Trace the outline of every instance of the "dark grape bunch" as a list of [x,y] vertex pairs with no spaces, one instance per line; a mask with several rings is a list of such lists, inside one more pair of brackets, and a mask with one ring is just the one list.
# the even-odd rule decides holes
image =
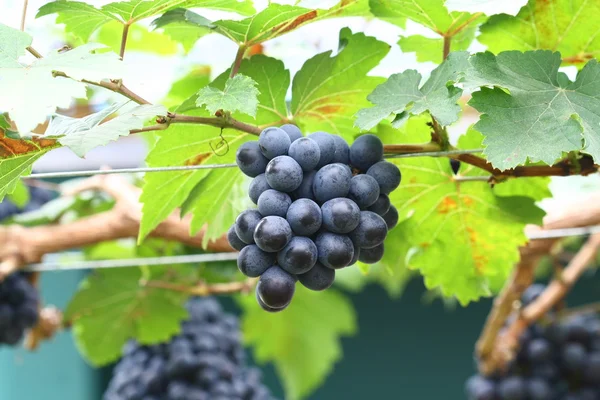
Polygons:
[[258,141],[246,142],[237,151],[236,162],[243,173],[253,178],[249,188],[249,197],[258,207],[241,212],[228,233],[229,244],[239,251],[238,268],[248,277],[260,277],[256,290],[257,301],[266,311],[281,311],[291,303],[297,280],[310,290],[324,290],[331,286],[335,278],[335,270],[352,265],[358,261],[371,264],[383,259],[385,235],[398,223],[398,212],[390,202],[388,195],[399,186],[401,178],[400,170],[393,164],[383,160],[383,144],[377,136],[368,134],[358,137],[350,148],[341,137],[324,132],[316,132],[304,137],[296,126],[287,124],[279,128],[271,127],[261,132]]
[[[26,330],[32,328],[38,322],[38,314],[39,298],[36,290],[29,280],[29,273],[19,272],[6,277],[0,284],[0,343],[13,346],[19,343],[23,337]],[[52,193],[46,190],[35,187],[29,187],[30,201],[22,210],[7,199],[0,203],[0,221],[18,214],[36,210],[52,198]]]
[[245,367],[245,354],[241,341],[237,317],[225,314],[217,301],[211,298],[193,298],[187,303],[190,319],[182,324],[182,332],[168,343],[146,346],[130,341],[125,347],[123,357],[114,370],[113,376],[104,395],[104,400],[274,400],[267,388],[261,384],[261,374],[258,369]]
[[[580,314],[560,319],[553,313],[548,316],[549,320],[538,323],[530,327],[520,339],[520,349],[515,360],[504,375],[491,377],[473,376],[465,383],[468,400],[600,400],[600,315],[595,313]],[[528,304],[540,295],[544,289],[543,285],[535,284],[528,288],[521,299],[524,304]]]

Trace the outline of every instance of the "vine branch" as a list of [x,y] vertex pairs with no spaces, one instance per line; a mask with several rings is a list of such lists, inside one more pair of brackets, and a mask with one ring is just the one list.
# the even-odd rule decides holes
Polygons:
[[29,0],[23,0],[23,8],[22,13],[20,26],[20,30],[23,31],[25,30],[26,17],[27,13],[28,5]]
[[123,61],[126,48],[128,36],[129,28],[130,28],[130,24],[126,23],[123,27],[122,37],[121,41],[120,50],[119,54],[121,59],[122,59]]
[[232,65],[230,76],[230,78],[232,78],[238,73],[240,66],[245,54],[247,47],[244,45],[240,45],[238,48],[234,61]]

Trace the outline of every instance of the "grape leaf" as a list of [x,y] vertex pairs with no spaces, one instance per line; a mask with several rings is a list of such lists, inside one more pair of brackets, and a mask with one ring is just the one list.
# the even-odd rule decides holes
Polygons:
[[31,173],[32,164],[43,155],[54,148],[61,147],[54,140],[35,138],[31,140],[25,140],[13,139],[6,136],[3,130],[0,129],[0,201],[8,194],[13,193],[18,183],[20,176]]
[[566,76],[558,71],[561,63],[560,53],[540,50],[526,53],[515,51],[500,53],[497,57],[490,53],[480,53],[471,58],[472,69],[468,74],[467,85],[489,85],[495,88],[481,88],[468,103],[483,114],[474,128],[485,136],[486,154],[493,165],[502,170],[524,163],[528,158],[533,161],[541,161],[550,164],[562,156],[563,152],[582,149],[593,157],[598,163],[600,155],[600,66],[596,60],[590,61],[579,73],[575,82],[571,82]]
[[198,66],[187,74],[187,75],[172,83],[171,88],[165,98],[160,103],[170,108],[174,108],[198,92],[200,88],[207,86],[210,82],[211,66]]
[[527,6],[521,9],[518,15],[514,16],[506,15],[497,15],[490,18],[481,28],[481,33],[477,40],[487,46],[490,51],[497,53],[507,50],[519,50],[523,51],[541,49],[558,51],[563,55],[563,64],[572,64],[581,67],[590,59],[600,55],[600,40],[599,29],[595,19],[589,16],[600,15],[600,3],[596,1],[578,0],[556,0],[540,1],[530,0]]
[[473,13],[477,12],[481,12],[489,16],[499,14],[517,15],[520,9],[527,4],[527,0],[513,0],[509,1],[503,0],[445,0],[445,6],[450,11],[461,11]]
[[457,102],[463,91],[451,84],[460,81],[468,68],[468,52],[454,52],[442,64],[433,71],[429,79],[419,88],[421,76],[416,70],[409,70],[393,75],[384,83],[378,86],[367,98],[375,106],[358,111],[355,125],[363,130],[369,130],[392,114],[396,116],[401,115],[406,112],[416,116],[428,110],[442,126],[446,126],[458,120],[461,109]]
[[219,110],[234,112],[238,111],[255,117],[258,104],[258,96],[260,92],[256,87],[257,83],[249,77],[238,73],[232,78],[228,79],[223,90],[208,86],[201,89],[198,93],[198,97],[195,104],[199,107],[204,105],[210,114],[214,114]]
[[409,19],[427,27],[441,36],[453,37],[474,22],[480,15],[473,15],[467,12],[449,12],[444,5],[444,0],[370,0],[369,4],[374,15],[392,22],[399,21],[402,27],[404,19]]
[[308,131],[324,130],[350,138],[354,130],[352,124],[352,115],[362,108],[368,105],[366,97],[378,84],[382,82],[382,78],[367,76],[368,72],[380,62],[390,49],[389,45],[361,33],[353,34],[347,27],[340,32],[340,39],[345,45],[337,55],[331,57],[332,51],[321,53],[306,61],[294,78],[292,86],[292,98],[291,109],[295,119]]
[[[242,323],[245,342],[253,347],[255,358],[261,363],[273,362],[284,386],[287,399],[294,400],[306,397],[322,383],[337,361],[342,357],[341,337],[355,334],[357,327],[355,312],[350,301],[340,293],[332,289],[322,292],[313,292],[298,285],[292,304],[283,312],[274,314],[264,312],[257,303],[254,296],[244,296],[239,298],[239,302],[244,312]],[[311,333],[305,332],[308,326]]]
[[29,203],[30,199],[30,194],[27,186],[23,182],[22,180],[18,180],[15,186],[15,190],[12,193],[8,195],[9,200],[18,207],[22,209]]
[[[455,296],[463,305],[489,294],[501,286],[519,257],[518,247],[527,240],[523,230],[526,223],[540,223],[544,212],[536,207],[533,199],[521,196],[498,196],[487,182],[456,182],[448,160],[435,158],[409,158],[394,160],[402,171],[402,182],[399,188],[390,195],[391,202],[397,207],[401,223],[389,233],[397,238],[393,245],[386,247],[386,251],[399,252],[393,257],[403,260],[408,268],[418,270],[423,276],[428,289],[439,288],[445,296]],[[400,131],[406,143],[421,142],[430,134],[426,116],[410,118]],[[460,138],[459,148],[473,148],[481,138],[474,133]],[[459,176],[479,176],[482,171],[467,164],[461,166]]]
[[19,57],[24,55],[27,47],[31,45],[33,39],[27,33],[17,30],[2,24],[0,24],[0,67],[20,67],[18,60]]
[[163,28],[165,34],[169,36],[174,40],[182,44],[186,51],[190,51],[195,43],[199,39],[207,34],[212,33],[215,26],[211,21],[200,15],[192,11],[181,8],[171,10],[166,13],[152,22],[155,29]]
[[235,12],[244,15],[252,15],[255,11],[251,0],[134,0],[110,3],[98,8],[86,3],[68,0],[56,0],[42,6],[38,11],[37,18],[57,13],[57,22],[65,25],[65,31],[70,33],[84,41],[88,40],[92,33],[108,22],[113,20],[130,25],[140,20],[167,12],[173,9],[185,7],[196,7]]
[[81,118],[74,118],[58,115],[51,120],[45,135],[61,136],[58,140],[61,144],[68,147],[78,156],[82,157],[93,148],[105,145],[116,140],[121,136],[127,136],[134,129],[142,129],[145,121],[158,115],[166,115],[167,111],[163,105],[141,105],[101,124],[104,119],[121,107],[118,103],[97,113]]
[[[103,46],[95,44],[87,44],[66,52],[53,52],[46,57],[35,61],[30,66],[21,66],[16,58],[5,58],[0,61],[0,92],[4,95],[0,96],[0,109],[7,111],[21,133],[26,133],[31,131],[58,107],[65,108],[69,107],[73,98],[87,98],[86,85],[79,81],[84,80],[94,82],[99,82],[104,79],[120,79],[123,75],[123,64],[115,53],[92,53]],[[57,71],[69,75],[72,79],[55,75]],[[11,55],[17,55],[17,51],[13,50]],[[5,46],[5,42],[1,42],[0,46]]]
[[180,323],[188,317],[184,304],[188,294],[143,286],[143,278],[172,282],[187,281],[193,277],[194,269],[184,268],[179,269],[154,267],[145,271],[150,276],[144,276],[141,268],[127,268],[98,270],[84,280],[65,311],[65,320],[71,322],[76,344],[83,356],[91,363],[96,366],[106,365],[120,358],[122,348],[127,341],[132,338],[144,344],[153,344],[167,341],[180,331]]
[[[412,35],[410,36],[402,36],[398,42],[398,44],[404,53],[415,52],[418,62],[433,62],[437,64],[441,64],[443,60],[443,52],[444,40],[441,38],[431,38],[420,35]],[[475,37],[477,30],[477,24],[472,24],[462,30],[452,38],[451,42],[450,51],[464,51],[468,49]]]

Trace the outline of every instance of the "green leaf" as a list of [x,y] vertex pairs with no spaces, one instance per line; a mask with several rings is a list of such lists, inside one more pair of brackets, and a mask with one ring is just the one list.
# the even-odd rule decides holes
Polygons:
[[255,357],[260,363],[273,362],[280,377],[286,392],[286,399],[294,400],[307,397],[310,393],[320,386],[335,364],[342,357],[341,336],[355,335],[357,322],[353,307],[349,300],[340,293],[332,289],[322,292],[313,292],[297,284],[294,300],[284,312],[273,314],[264,312],[258,305],[254,296],[245,296],[240,298],[240,304],[244,311],[242,323],[246,343],[253,347]]
[[421,75],[415,70],[407,70],[401,73],[392,75],[386,82],[379,86],[366,98],[376,106],[360,110],[356,115],[355,125],[363,130],[369,130],[391,115],[396,116],[406,112],[416,116],[428,110],[443,127],[458,120],[461,109],[457,102],[463,91],[452,84],[460,81],[468,68],[468,53],[464,52],[452,53],[439,67],[437,67],[432,73],[430,78],[420,88]]
[[38,209],[28,212],[15,215],[12,220],[14,222],[24,226],[30,226],[45,225],[57,222],[57,220],[67,212],[82,205],[85,201],[78,196],[68,196],[66,197],[59,197],[48,202]]
[[226,36],[238,44],[242,44],[248,47],[269,40],[298,28],[308,23],[334,17],[359,16],[368,16],[368,9],[367,0],[343,0],[329,9],[310,9],[301,7],[271,3],[262,11],[250,17],[240,21],[230,20],[221,20],[214,23],[216,31]]
[[56,0],[41,7],[37,15],[37,18],[52,14],[58,14],[57,22],[65,24],[65,30],[86,42],[93,32],[111,20],[115,20],[121,23],[130,25],[143,19],[164,13],[177,8],[203,8],[234,12],[245,15],[252,15],[255,11],[251,0],[134,0],[110,3],[100,8],[95,7],[86,3],[67,0]]
[[[177,53],[179,47],[176,41],[164,34],[150,31],[145,27],[138,24],[130,26],[127,43],[127,52],[133,51],[165,55],[172,55]],[[123,25],[117,21],[110,21],[99,29],[96,41],[108,46],[114,51],[119,53],[122,39]]]
[[578,0],[556,0],[540,1],[530,0],[528,5],[522,9],[517,16],[503,15],[497,15],[490,18],[487,23],[481,26],[481,33],[477,40],[487,46],[490,51],[497,53],[507,50],[519,50],[523,51],[541,49],[546,49],[561,52],[563,59],[563,63],[583,67],[586,61],[597,56],[600,52],[600,36],[595,34],[597,30],[597,21],[590,16],[600,15],[600,3],[596,1]]
[[134,129],[140,129],[144,126],[144,122],[158,115],[166,115],[167,111],[163,105],[141,105],[101,124],[104,119],[122,106],[119,103],[97,113],[81,118],[75,118],[59,115],[55,116],[51,121],[46,132],[46,136],[61,136],[58,140],[61,144],[68,147],[78,156],[82,157],[93,148],[105,145],[116,140],[121,136],[127,136]]
[[355,130],[352,123],[352,115],[362,108],[368,105],[366,97],[378,84],[382,82],[382,78],[366,76],[380,62],[390,49],[390,45],[360,33],[353,34],[347,27],[340,32],[340,40],[346,44],[337,55],[331,57],[332,51],[321,53],[306,61],[294,78],[292,88],[292,102],[291,107],[294,118],[308,131],[324,130],[350,138]]
[[[401,222],[390,234],[397,237],[396,247],[407,241],[410,248],[402,258],[400,254],[393,256],[404,259],[409,268],[419,270],[428,288],[439,288],[445,296],[455,296],[463,305],[488,295],[500,287],[519,258],[518,247],[527,241],[523,228],[529,223],[540,223],[544,212],[535,206],[533,199],[520,196],[498,196],[487,182],[475,182],[455,181],[449,162],[445,159],[431,158],[408,158],[395,161],[403,174],[401,186],[389,196],[398,210]],[[403,129],[406,136],[420,140],[429,130],[425,118],[421,117],[414,122],[412,117]],[[480,170],[469,165],[462,165],[459,176],[480,176]],[[473,145],[471,137],[459,141],[460,147]],[[387,246],[385,251],[390,251],[391,246]]]
[[49,151],[60,146],[55,140],[36,139],[28,140],[13,139],[6,136],[0,128],[0,201],[8,194],[12,194],[20,181],[20,177],[30,173],[33,163],[43,155]]
[[[188,295],[181,293],[143,286],[142,272],[140,268],[112,269],[98,270],[84,280],[65,311],[65,320],[71,322],[76,344],[83,356],[95,366],[106,365],[120,358],[122,346],[132,338],[143,344],[154,344],[168,340],[180,331],[180,324],[188,315],[184,305]],[[149,279],[173,282],[184,281],[191,279],[190,269],[159,268],[153,267],[150,271]]]
[[497,14],[517,15],[520,9],[527,4],[527,0],[513,0],[509,1],[501,0],[445,0],[445,5],[449,11],[461,11],[473,13],[481,12],[489,16]]
[[102,9],[99,9],[87,3],[67,0],[57,0],[41,6],[35,18],[38,18],[52,14],[57,14],[56,24],[65,24],[65,31],[72,34],[86,43],[93,32],[108,22],[116,19],[112,14]]
[[199,91],[196,103],[198,107],[204,105],[211,114],[215,114],[219,110],[234,112],[238,111],[252,116],[256,116],[256,111],[258,104],[258,96],[260,92],[256,87],[257,83],[249,77],[238,73],[232,78],[228,79],[223,90],[220,90],[210,86],[206,86]]
[[517,51],[500,53],[497,57],[490,53],[480,53],[471,58],[472,70],[468,74],[468,84],[480,86],[495,86],[491,89],[485,87],[474,93],[469,104],[483,114],[474,128],[485,136],[486,154],[490,162],[496,167],[503,170],[522,164],[528,159],[551,164],[566,152],[573,150],[583,150],[591,155],[598,162],[600,157],[600,81],[596,78],[600,72],[600,66],[596,60],[590,61],[579,73],[575,82],[569,81],[567,77],[558,71],[561,61],[559,52],[539,51],[522,53]]
[[[550,181],[550,177],[521,177],[502,181],[494,185],[494,193],[499,196],[526,196],[538,201],[553,196],[549,188]],[[466,133],[459,138],[459,144],[460,148],[467,149],[482,148],[483,135],[471,127]]]
[[409,19],[427,27],[442,36],[447,36],[452,37],[471,24],[479,17],[466,12],[449,12],[444,5],[444,0],[369,0],[371,10],[375,16],[394,22],[399,21],[402,27],[405,19]]
[[2,24],[0,24],[0,67],[19,67],[18,58],[24,55],[27,47],[31,45],[33,39],[27,33],[17,30]]
[[[21,66],[16,58],[5,58],[0,61],[0,91],[3,95],[0,99],[0,109],[7,112],[22,134],[33,130],[38,124],[46,120],[47,115],[55,111],[57,107],[69,108],[73,98],[87,98],[86,85],[80,81],[84,79],[93,82],[99,82],[104,79],[118,79],[122,77],[124,72],[123,64],[115,53],[93,53],[104,46],[94,44],[87,44],[65,52],[54,52],[28,66]],[[54,76],[57,71],[64,73],[74,79]],[[3,41],[0,46],[4,46]]]
[[182,44],[185,50],[189,52],[193,47],[197,40],[206,35],[213,32],[214,25],[211,21],[192,11],[180,8],[169,11],[152,22],[152,25],[157,29],[162,28],[165,34],[169,36],[174,40]]
[[30,196],[28,187],[22,182],[24,181],[18,180],[14,190],[8,197],[11,202],[16,205],[20,208],[24,208],[28,204],[30,200]]
[[[444,40],[441,38],[430,38],[419,35],[401,37],[398,43],[403,52],[416,52],[417,62],[433,62],[437,64],[441,64],[443,60],[443,52]],[[477,30],[477,24],[471,24],[451,39],[450,51],[464,51],[468,49],[475,37]]]

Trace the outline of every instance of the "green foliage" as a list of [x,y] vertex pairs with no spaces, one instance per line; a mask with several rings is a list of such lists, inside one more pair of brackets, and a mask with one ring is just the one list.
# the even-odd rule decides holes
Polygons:
[[576,65],[581,69],[589,59],[596,57],[600,49],[600,37],[592,33],[597,31],[597,21],[589,16],[600,15],[600,5],[597,1],[575,0],[556,0],[540,1],[530,0],[527,6],[522,9],[517,16],[505,15],[498,15],[491,18],[481,28],[481,34],[477,40],[488,46],[489,50],[495,53],[508,50],[517,50],[524,51],[542,49],[557,51],[562,54],[564,63]]
[[[173,38],[161,33],[149,31],[146,27],[137,24],[131,26],[129,30],[127,44],[127,51],[133,51],[158,54],[163,55],[172,55],[177,53],[179,47],[177,41]],[[118,21],[111,21],[99,28],[95,40],[110,47],[113,51],[119,53],[121,44],[123,27]]]
[[20,208],[23,208],[29,203],[30,197],[29,191],[26,185],[22,181],[18,181],[13,192],[7,197],[12,203],[16,205]]
[[418,115],[427,111],[443,126],[449,125],[458,120],[461,109],[457,102],[463,91],[452,84],[461,80],[468,66],[468,53],[464,52],[451,53],[449,58],[431,73],[431,77],[419,88],[421,76],[416,70],[407,70],[402,73],[393,75],[376,89],[366,98],[376,106],[361,110],[357,114],[355,125],[361,129],[366,130],[373,128],[380,122],[393,114],[395,118],[393,126],[399,126],[405,121],[409,114]]
[[205,106],[210,113],[214,114],[219,110],[234,112],[236,111],[253,116],[255,116],[258,103],[257,97],[260,91],[256,88],[256,82],[250,78],[241,74],[237,74],[232,78],[228,79],[223,90],[216,89],[210,86],[206,86],[199,91],[196,103],[197,107]]
[[527,0],[514,0],[510,1],[498,0],[445,0],[445,6],[450,11],[464,11],[474,13],[481,12],[489,16],[492,15],[501,14],[516,15],[523,6],[527,4]]
[[561,63],[560,53],[548,51],[522,52],[513,51],[501,53],[497,56],[487,53],[475,54],[471,59],[472,70],[468,74],[468,84],[480,86],[494,86],[494,88],[483,87],[479,92],[475,92],[469,104],[483,114],[474,128],[485,135],[486,154],[493,165],[503,170],[524,163],[528,158],[532,161],[541,161],[550,164],[557,160],[564,152],[584,149],[598,161],[600,156],[600,107],[600,80],[596,79],[600,71],[600,66],[596,60],[591,61],[580,71],[575,82],[571,82],[565,74],[558,71]]
[[192,11],[180,8],[169,11],[152,22],[155,28],[162,28],[166,34],[176,41],[182,44],[186,51],[190,51],[198,39],[210,33],[215,26],[211,21]]
[[367,76],[367,73],[377,65],[389,51],[389,45],[360,33],[354,34],[347,28],[343,28],[340,34],[340,40],[343,45],[337,56],[331,57],[331,52],[320,53],[307,61],[293,79],[291,110],[295,118],[307,131],[325,130],[349,138],[353,131],[353,121],[351,116],[361,108],[368,104],[365,98],[383,79]]
[[282,381],[286,392],[286,398],[292,400],[304,398],[322,383],[326,375],[333,369],[334,365],[341,357],[342,350],[340,340],[341,336],[353,335],[356,331],[356,316],[351,303],[346,297],[332,289],[322,292],[312,292],[298,284],[293,303],[284,312],[273,314],[267,313],[259,307],[254,296],[240,297],[240,304],[244,312],[242,326],[246,343],[253,347],[255,357],[260,363],[273,362]]
[[[109,364],[120,357],[122,348],[127,341],[133,338],[144,344],[153,344],[165,341],[179,332],[181,322],[187,318],[187,312],[183,306],[187,298],[186,294],[145,286],[144,282],[148,280],[166,281],[171,283],[191,281],[194,273],[185,267],[179,269],[171,267],[167,268],[154,267],[151,269],[131,268],[99,270],[90,275],[81,285],[65,312],[65,319],[71,322],[76,344],[83,356],[92,364],[98,366]],[[102,257],[106,257],[106,250]]]

